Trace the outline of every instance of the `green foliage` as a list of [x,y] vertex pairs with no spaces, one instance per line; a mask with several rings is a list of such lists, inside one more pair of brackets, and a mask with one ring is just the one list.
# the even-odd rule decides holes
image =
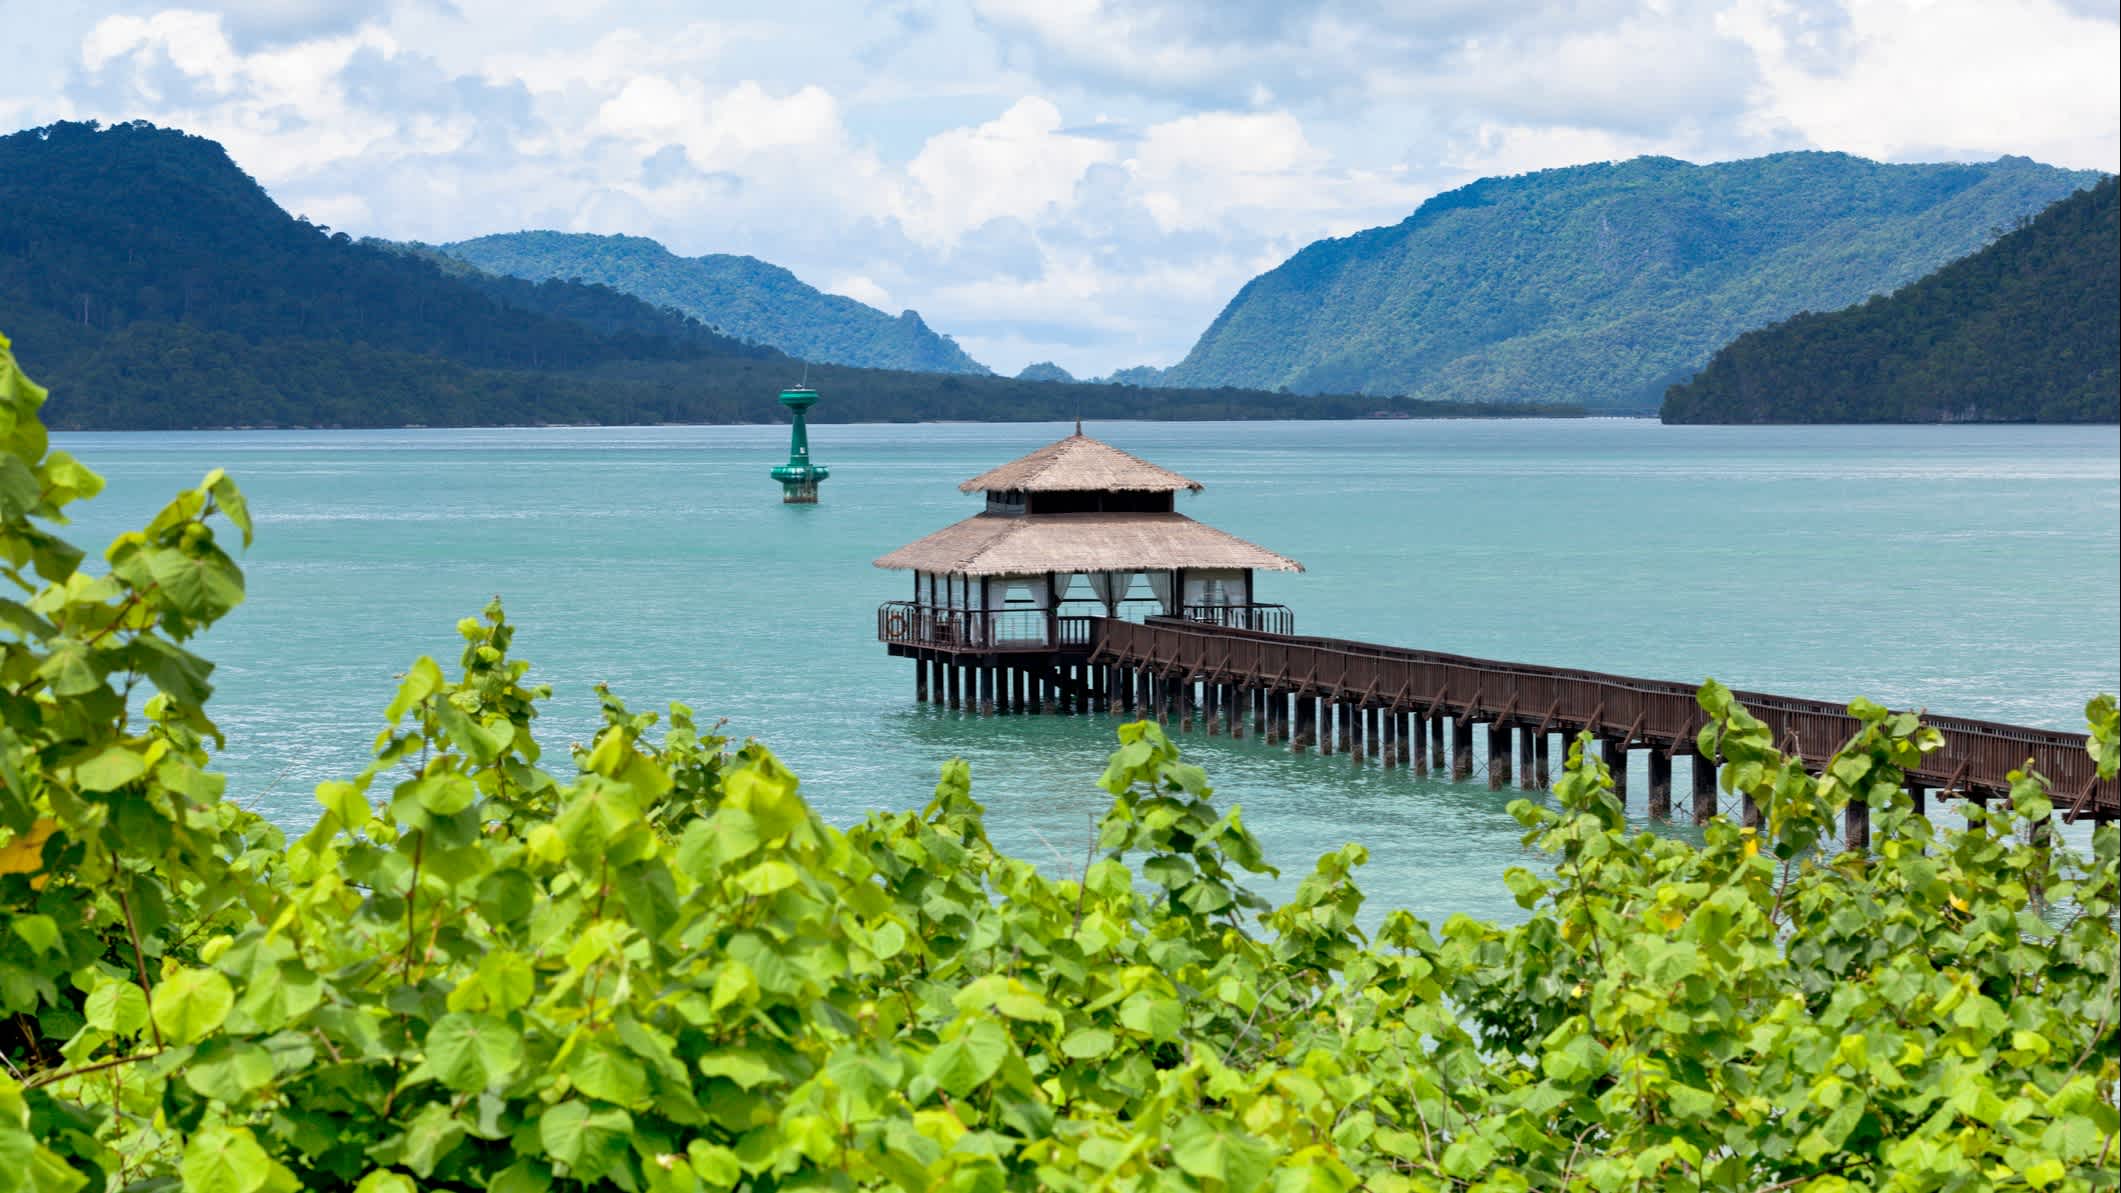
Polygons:
[[1668,390],[1662,412],[1665,422],[1748,422],[2002,421],[2111,422],[2121,419],[2121,185],[2111,177],[2048,208],[1990,245],[1886,296],[1830,314],[1806,314],[1742,336],[1718,352],[1691,381]]
[[1380,393],[1463,400],[1578,402],[1597,410],[1645,410],[1736,335],[1806,310],[1834,309],[1898,287],[1984,245],[1997,230],[2099,178],[2009,157],[1988,164],[1884,165],[1840,154],[1806,152],[1700,166],[1665,158],[1646,158],[1482,180],[1431,199],[1401,224],[1314,243],[1242,289],[1183,360],[1157,383]]
[[[7,603],[0,678],[0,1190],[627,1190],[1199,1190],[1205,1193],[1485,1190],[2087,1190],[2113,1187],[2117,831],[2100,828],[2089,859],[2018,833],[2053,810],[2037,774],[1962,832],[1938,832],[1900,794],[1903,768],[1939,741],[1913,717],[1858,703],[1862,732],[1813,776],[1715,683],[1700,696],[1728,786],[1765,810],[1765,834],[1716,820],[1701,845],[1627,831],[1607,773],[1578,743],[1552,801],[1511,805],[1549,868],[1505,876],[1531,917],[1516,927],[1390,913],[1374,941],[1357,926],[1359,845],[1326,854],[1279,907],[1242,885],[1269,868],[1260,845],[1154,724],[1127,724],[1101,782],[1114,798],[1079,873],[1058,876],[994,849],[963,762],[952,762],[920,812],[878,812],[844,831],[819,821],[770,751],[701,732],[687,708],[637,714],[608,691],[594,738],[549,766],[534,731],[540,701],[498,603],[463,623],[457,668],[420,658],[404,675],[363,772],[317,788],[318,821],[294,842],[225,800],[207,762],[207,665],[181,646],[241,594],[213,527],[248,528],[239,493],[217,472],[109,550],[107,574],[90,575],[50,526],[101,482],[44,441],[41,400],[0,341],[0,554],[24,601]],[[1869,803],[1880,831],[1873,855],[1831,854],[1833,815],[1854,798]],[[2091,751],[2113,770],[2115,706],[2093,705]]]
[[933,332],[910,310],[895,318],[853,299],[816,290],[784,268],[751,257],[725,254],[680,258],[655,241],[640,237],[528,231],[491,235],[440,246],[434,251],[492,273],[537,281],[561,279],[606,286],[662,308],[672,308],[728,335],[767,345],[801,359],[871,368],[943,373],[985,374],[989,370],[965,354],[950,337]]

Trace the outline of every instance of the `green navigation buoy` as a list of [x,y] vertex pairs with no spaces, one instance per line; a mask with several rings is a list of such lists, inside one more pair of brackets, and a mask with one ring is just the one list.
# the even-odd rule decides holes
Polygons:
[[806,410],[818,401],[819,394],[804,385],[781,391],[778,401],[791,410],[793,417],[789,462],[771,469],[771,475],[783,485],[784,503],[797,504],[815,504],[818,500],[818,485],[829,476],[829,469],[811,462],[807,435]]

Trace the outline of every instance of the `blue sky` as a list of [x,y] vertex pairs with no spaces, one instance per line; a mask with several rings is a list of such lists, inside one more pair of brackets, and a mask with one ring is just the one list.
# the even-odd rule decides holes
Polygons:
[[894,313],[910,306],[999,371],[1050,358],[1084,377],[1135,363],[1173,364],[1243,282],[1314,239],[1399,220],[1429,195],[1481,176],[1660,152],[1702,162],[1797,148],[1839,149],[1887,160],[1985,159],[2012,152],[2072,167],[2121,168],[2121,33],[2113,0],[1574,0],[1346,0],[900,0],[726,5],[633,0],[242,0],[191,7],[0,0],[0,26],[16,44],[0,87],[0,126],[23,127],[62,118],[145,119],[217,138],[289,210],[352,234],[438,241],[530,227],[650,235],[682,253],[748,252]]

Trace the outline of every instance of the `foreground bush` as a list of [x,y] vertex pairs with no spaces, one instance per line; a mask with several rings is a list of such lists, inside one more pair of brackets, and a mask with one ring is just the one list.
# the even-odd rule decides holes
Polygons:
[[[1512,804],[1549,871],[1505,876],[1531,918],[1517,927],[1389,914],[1373,941],[1357,928],[1359,845],[1326,855],[1278,908],[1242,885],[1269,868],[1256,841],[1152,724],[1126,725],[1102,782],[1115,799],[1082,872],[1058,877],[994,850],[958,762],[920,813],[878,814],[844,832],[818,821],[770,753],[701,733],[681,705],[659,719],[604,694],[603,730],[550,768],[533,734],[539,699],[497,605],[465,623],[457,675],[423,657],[406,674],[366,771],[318,788],[319,821],[296,841],[227,801],[209,764],[208,665],[182,647],[243,595],[215,526],[250,533],[240,494],[218,472],[110,548],[99,577],[48,526],[101,482],[43,440],[40,400],[0,343],[0,545],[25,601],[0,601],[0,917],[0,1190],[612,1189],[1270,1190],[2089,1189],[2114,1187],[2116,830],[2098,830],[2091,859],[2023,841],[2015,826],[2052,811],[2038,775],[1963,832],[1936,832],[1900,795],[1901,769],[1938,740],[1911,717],[1858,704],[1865,730],[1813,778],[1713,682],[1701,693],[1727,785],[1765,810],[1765,833],[1714,822],[1703,846],[1627,832],[1603,766],[1575,748],[1551,804]],[[1854,798],[1875,810],[1873,855],[1831,854],[1834,813]],[[2106,697],[2093,704],[2093,749],[2114,769],[2116,712]]]

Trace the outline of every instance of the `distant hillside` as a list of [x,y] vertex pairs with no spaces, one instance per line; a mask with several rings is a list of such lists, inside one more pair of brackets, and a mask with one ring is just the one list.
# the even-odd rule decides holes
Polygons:
[[1803,310],[1836,308],[1897,287],[1987,243],[1997,231],[2100,177],[2011,157],[1984,164],[1885,165],[1841,154],[1805,152],[1702,166],[1660,157],[1482,180],[1431,199],[1401,224],[1313,244],[1240,290],[1184,360],[1157,379],[1162,385],[1233,385],[1307,393],[1334,390],[1458,399],[1579,401],[1592,408],[1650,410],[1667,385],[1690,374],[1733,337]]
[[688,258],[674,255],[658,242],[647,238],[530,231],[495,235],[438,246],[438,250],[489,272],[533,280],[570,279],[610,286],[656,306],[677,309],[726,334],[770,346],[806,360],[915,371],[983,374],[989,370],[963,352],[951,338],[933,332],[913,310],[894,317],[849,298],[818,291],[781,267],[751,257],[719,254]]
[[1050,361],[1039,361],[1026,366],[1016,376],[1016,380],[1025,381],[1055,382],[1068,383],[1076,382],[1076,378],[1065,369]]
[[1892,293],[1834,313],[1808,314],[1744,335],[1720,351],[1692,381],[1669,389],[1662,413],[1667,423],[2023,421],[2113,422],[2121,419],[2121,190],[2110,178],[2061,201],[1992,244]]

